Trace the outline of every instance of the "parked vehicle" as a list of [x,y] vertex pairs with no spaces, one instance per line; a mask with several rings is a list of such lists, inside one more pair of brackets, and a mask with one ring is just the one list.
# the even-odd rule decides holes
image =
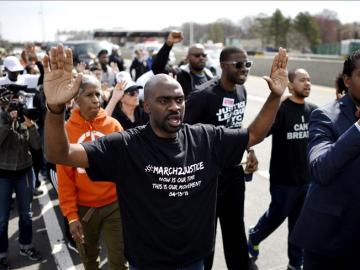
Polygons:
[[112,48],[115,45],[107,41],[84,40],[78,40],[76,41],[68,41],[64,42],[64,46],[72,49],[73,53],[73,60],[75,65],[81,62],[88,66],[94,63],[98,53],[99,52],[103,49],[106,49],[110,56]]
[[342,40],[341,43],[341,50],[340,54],[343,56],[347,56],[350,55],[357,50],[360,49],[360,39],[348,39],[346,40]]

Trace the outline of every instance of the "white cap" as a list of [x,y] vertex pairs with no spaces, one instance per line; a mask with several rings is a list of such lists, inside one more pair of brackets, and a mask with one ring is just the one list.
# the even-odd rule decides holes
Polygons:
[[4,66],[8,71],[12,72],[23,71],[24,69],[24,68],[21,64],[18,58],[14,56],[9,56],[4,59]]
[[123,71],[122,71],[116,74],[116,81],[119,82],[124,81],[126,82],[126,86],[125,87],[124,92],[129,91],[133,91],[138,89],[143,88],[142,86],[135,83],[132,79],[129,72]]

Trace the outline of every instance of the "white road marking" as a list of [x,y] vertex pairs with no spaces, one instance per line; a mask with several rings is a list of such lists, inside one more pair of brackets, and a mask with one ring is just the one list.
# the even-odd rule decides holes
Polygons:
[[[41,214],[44,220],[45,226],[47,229],[47,233],[52,250],[52,254],[54,258],[58,270],[76,270],[76,269],[63,239],[63,234],[62,232],[54,210],[53,209],[54,205],[50,198],[48,194],[48,190],[46,185],[42,184],[39,188],[45,193],[41,196],[38,196],[38,200],[42,210]],[[57,198],[55,203],[58,203]]]

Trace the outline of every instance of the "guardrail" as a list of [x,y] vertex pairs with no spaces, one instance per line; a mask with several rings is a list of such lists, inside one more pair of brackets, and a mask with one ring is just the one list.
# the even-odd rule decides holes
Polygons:
[[[288,70],[299,68],[303,68],[309,72],[311,78],[311,82],[314,84],[331,87],[335,87],[335,80],[339,73],[341,73],[343,66],[343,60],[339,59],[324,58],[318,59],[300,58],[296,56],[289,54]],[[254,63],[252,68],[250,74],[256,76],[261,76],[268,75],[272,64],[273,56],[267,54],[262,56],[248,56]]]

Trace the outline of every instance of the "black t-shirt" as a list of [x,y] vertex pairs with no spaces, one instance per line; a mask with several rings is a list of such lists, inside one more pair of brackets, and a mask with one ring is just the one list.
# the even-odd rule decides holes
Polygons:
[[224,126],[230,128],[241,128],[246,104],[246,88],[242,85],[236,85],[236,91],[228,92],[221,87],[219,78],[215,78],[199,86],[197,90],[190,93],[186,100],[186,106],[184,122],[191,124],[199,123],[210,124],[217,126]]
[[306,153],[309,134],[308,129],[308,125],[311,112],[318,107],[316,105],[306,102],[302,104],[295,103],[288,98],[281,104],[274,123],[270,132],[273,135],[272,140],[272,147],[270,165],[270,182],[277,185],[298,186],[306,184],[309,180]]
[[119,122],[124,130],[137,127],[137,126],[144,125],[148,122],[149,118],[148,119],[148,114],[144,112],[144,110],[139,106],[136,107],[134,113],[135,121],[133,122],[129,119],[121,109],[119,106],[116,106],[112,114],[112,117],[119,121]]
[[116,184],[121,210],[123,224],[125,245],[125,254],[131,265],[141,269],[174,269],[193,263],[206,257],[214,247],[214,229],[217,177],[220,169],[229,164],[238,164],[248,143],[248,133],[246,129],[241,130],[237,129],[233,130],[209,125],[197,125],[191,126],[184,124],[178,133],[176,138],[170,139],[162,139],[156,136],[149,125],[106,136],[92,142],[88,142],[83,144],[88,156],[89,166],[87,173],[92,180],[108,180],[117,179]]
[[[224,126],[233,129],[237,129],[241,128],[247,99],[246,100],[247,95],[245,87],[242,85],[236,85],[236,90],[231,92],[224,90],[220,85],[220,78],[215,78],[198,87],[198,90],[191,92],[186,100],[186,106],[184,122],[191,124],[199,123],[210,124],[217,126]],[[230,181],[243,181],[243,170],[242,166],[237,165],[235,166],[229,166],[220,173],[219,180],[220,185],[219,194],[230,184]]]

